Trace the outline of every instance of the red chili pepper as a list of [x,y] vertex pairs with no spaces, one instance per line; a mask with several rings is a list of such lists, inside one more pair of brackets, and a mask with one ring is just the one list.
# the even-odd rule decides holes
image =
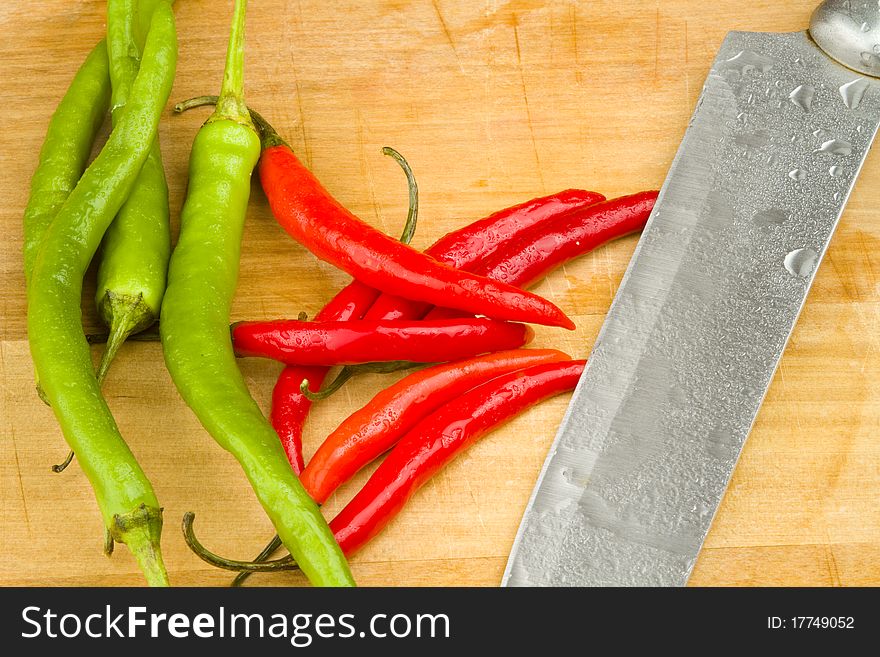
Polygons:
[[328,371],[327,367],[309,367],[294,365],[288,365],[282,370],[273,389],[270,422],[278,435],[294,473],[300,475],[305,467],[302,451],[302,430],[312,403],[301,391],[302,382],[308,379],[311,390],[318,391]]
[[[603,195],[589,191],[570,189],[548,196],[537,198],[500,211],[444,236],[424,252],[441,262],[465,271],[473,271],[475,265],[492,255],[501,247],[537,226],[581,211],[605,200]],[[388,294],[381,294],[365,316],[366,319],[418,319],[431,309],[431,305]]]
[[376,395],[369,403],[348,417],[326,438],[301,474],[300,481],[316,502],[323,503],[338,486],[347,481],[357,472],[389,449],[408,431],[424,417],[478,385],[504,374],[539,364],[570,360],[569,356],[557,350],[526,350],[499,352],[463,361],[438,365],[412,373]]
[[232,337],[235,350],[238,356],[261,356],[290,364],[327,366],[403,360],[424,363],[457,360],[484,353],[517,348],[529,342],[535,335],[528,325],[480,318],[453,318],[435,322],[413,321],[378,322],[365,320],[354,320],[346,322],[312,322],[296,320],[281,320],[269,322],[241,322],[233,326]]
[[359,492],[329,524],[344,554],[350,555],[381,531],[423,484],[457,455],[497,426],[522,412],[539,401],[574,388],[586,362],[581,360],[539,365],[500,376],[474,388],[421,421],[401,439]]
[[574,325],[559,308],[541,297],[449,267],[373,228],[356,217],[331,196],[310,171],[301,164],[287,144],[267,125],[261,125],[263,149],[258,167],[262,186],[268,198],[273,214],[287,232],[321,259],[333,264],[363,283],[382,291],[436,305],[443,305],[500,319],[521,321],[573,329]]
[[[613,199],[595,205],[582,211],[545,224],[524,234],[497,250],[492,257],[482,262],[473,269],[476,273],[523,288],[529,286],[557,267],[612,240],[643,229],[652,211],[659,192],[649,191]],[[461,312],[446,308],[434,308],[424,317],[431,320],[461,316]]]
[[[500,246],[524,233],[535,225],[557,219],[568,213],[576,212],[606,199],[603,195],[590,191],[570,189],[547,196],[538,198],[504,209],[447,234],[426,250],[428,254],[440,261],[460,269],[469,267],[497,251]],[[270,419],[281,441],[293,469],[298,475],[303,472],[302,440],[303,426],[313,402],[301,392],[302,382],[308,379],[311,391],[319,390],[327,374],[327,368],[290,365],[283,369],[274,387]],[[430,309],[430,305],[382,293],[355,280],[339,292],[314,318],[319,321],[339,321],[362,318],[368,310],[367,319],[418,319]]]
[[[298,476],[303,470],[304,466],[302,451],[302,429],[312,403],[301,391],[302,382],[308,379],[311,391],[319,390],[328,371],[327,367],[314,366],[288,365],[281,372],[273,390],[270,418],[271,424],[278,434],[292,468]],[[353,281],[333,297],[315,316],[315,321],[343,321],[360,318],[380,294],[378,291],[357,281]]]

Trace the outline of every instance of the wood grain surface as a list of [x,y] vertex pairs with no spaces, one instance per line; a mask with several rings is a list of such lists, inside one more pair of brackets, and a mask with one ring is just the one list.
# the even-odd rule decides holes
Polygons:
[[[406,212],[406,188],[398,167],[379,150],[391,144],[407,156],[419,178],[422,211],[416,246],[425,247],[446,231],[506,206],[572,186],[594,189],[611,196],[659,186],[675,153],[715,52],[728,30],[792,31],[805,28],[816,0],[611,1],[464,0],[265,0],[250,2],[246,81],[248,99],[283,131],[307,164],[343,204],[377,227],[396,235]],[[869,156],[690,580],[693,585],[880,585],[880,349],[880,152]],[[0,137],[0,210],[5,238],[0,243],[2,422],[0,450],[0,585],[132,585],[143,581],[126,550],[103,557],[101,520],[88,483],[76,464],[58,476],[48,470],[68,451],[51,412],[36,397],[26,337],[21,218],[46,123],[77,67],[104,31],[104,2],[96,0],[38,0],[0,5],[0,72],[5,122]],[[527,499],[569,399],[563,396],[536,408],[474,446],[417,494],[405,512],[353,560],[354,576],[364,585],[497,585]],[[254,555],[273,533],[237,464],[211,440],[179,397],[168,376],[158,343],[135,343],[124,348],[105,385],[109,403],[165,508],[164,550],[173,584],[224,585],[231,577],[204,564],[187,551],[178,526],[184,511],[196,511],[196,527],[207,546],[241,559]],[[248,218],[233,320],[312,314],[349,279],[292,242],[274,222],[256,183]],[[576,319],[576,332],[539,328],[535,345],[561,348],[586,358],[637,241],[631,236],[558,270],[537,288]],[[232,2],[180,0],[175,4],[181,55],[172,100],[218,91]],[[205,111],[178,117],[166,112],[160,129],[175,221],[183,200],[189,148]],[[315,408],[305,430],[307,454],[347,414],[365,402],[390,377],[370,376],[351,383],[342,393]],[[278,365],[251,359],[240,363],[254,395],[266,409]],[[364,473],[326,503],[331,517],[366,479]],[[89,279],[84,306],[85,330],[99,330]],[[252,584],[302,584],[295,574],[252,577]]]

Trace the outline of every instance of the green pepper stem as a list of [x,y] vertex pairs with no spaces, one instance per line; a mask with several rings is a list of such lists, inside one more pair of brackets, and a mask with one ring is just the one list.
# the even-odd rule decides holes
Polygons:
[[[280,537],[276,534],[261,552],[254,560],[254,563],[259,563],[266,562],[282,545]],[[240,571],[229,585],[234,588],[241,587],[245,580],[250,576],[251,572],[247,571]]]
[[250,125],[252,124],[244,98],[244,60],[245,20],[247,5],[247,0],[236,0],[235,3],[227,51],[223,80],[220,94],[215,111],[209,121],[227,119]]
[[273,572],[285,570],[299,570],[298,566],[290,555],[272,561],[254,562],[233,560],[220,556],[204,547],[195,535],[193,528],[195,513],[188,512],[183,516],[182,528],[185,540],[188,546],[197,556],[210,565],[223,569],[235,571],[260,572]]
[[[249,108],[248,110],[252,121],[256,128],[261,140],[261,149],[264,150],[272,147],[281,145],[290,147],[287,143],[277,132],[266,119],[254,110]],[[176,104],[172,110],[176,113],[182,113],[194,108],[213,105],[218,105],[220,100],[218,96],[210,95],[204,95],[191,98]]]
[[71,463],[74,457],[74,453],[71,449],[63,462],[59,464],[53,465],[51,468],[52,472],[56,473],[60,473],[64,471]]
[[132,333],[153,323],[155,319],[151,311],[144,302],[142,292],[136,296],[130,295],[119,295],[108,290],[100,303],[102,313],[109,322],[110,328],[105,347],[96,375],[99,386],[102,384],[111,364],[120,348]]
[[[126,340],[130,342],[157,342],[161,340],[158,332],[158,328],[150,328],[150,329],[131,335]],[[106,344],[110,337],[110,333],[105,332],[95,333],[86,334],[86,339],[89,345],[102,344]]]
[[105,545],[105,551],[110,554],[113,542],[120,542],[125,544],[134,556],[144,575],[149,586],[169,587],[168,576],[162,558],[160,546],[160,539],[162,524],[162,510],[141,504],[136,510],[123,516],[116,515],[109,530],[109,549]]
[[206,106],[214,106],[217,104],[219,97],[215,95],[204,95],[195,97],[176,103],[173,108],[174,113],[182,113],[194,108]]

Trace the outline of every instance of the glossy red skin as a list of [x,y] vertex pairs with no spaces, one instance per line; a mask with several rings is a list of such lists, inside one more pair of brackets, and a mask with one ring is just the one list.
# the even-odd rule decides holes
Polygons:
[[310,367],[295,365],[288,365],[282,370],[273,389],[270,422],[278,435],[292,469],[298,476],[304,471],[304,461],[302,451],[302,431],[312,403],[301,391],[301,385],[304,380],[309,380],[309,390],[319,391],[329,368],[316,366]]
[[[584,209],[605,200],[603,195],[590,191],[570,189],[552,195],[533,199],[524,203],[501,210],[458,230],[448,233],[424,252],[441,262],[465,271],[473,271],[474,266],[497,251],[501,247],[534,227]],[[423,317],[432,305],[382,293],[364,317],[368,319],[415,319]]]
[[377,534],[396,516],[413,494],[437,472],[461,452],[492,430],[543,399],[574,389],[582,372],[586,361],[568,361],[539,365],[500,376],[471,390],[422,420],[401,439],[359,492],[329,524],[343,552],[350,556]]
[[454,318],[430,322],[414,320],[380,322],[365,320],[354,320],[346,322],[313,322],[294,320],[281,320],[269,322],[241,322],[232,327],[233,346],[237,355],[266,357],[289,364],[330,366],[359,364],[370,362],[405,361],[427,363],[464,359],[485,353],[518,348],[529,342],[535,335],[528,325],[480,318]]
[[449,267],[377,230],[356,217],[331,196],[285,144],[263,149],[258,167],[262,184],[274,216],[286,231],[318,257],[337,266],[365,284],[388,293],[437,305],[442,305],[499,319],[527,322],[574,329],[574,323],[554,304],[533,294]]
[[570,360],[569,356],[560,351],[517,349],[435,366],[414,372],[378,394],[366,405],[348,417],[325,440],[314,455],[300,477],[302,484],[317,503],[322,504],[337,487],[347,481],[357,472],[396,444],[403,435],[429,414],[475,387],[501,375],[540,364]]
[[[517,239],[511,241],[496,251],[494,255],[473,268],[476,273],[517,286],[526,287],[534,283],[556,268],[575,258],[579,257],[610,241],[643,229],[653,209],[658,192],[648,191],[604,201],[582,211],[565,216],[524,233]],[[461,316],[460,311],[444,308],[434,308],[424,317],[431,320]]]
[[[273,390],[270,422],[278,434],[292,468],[298,476],[303,470],[304,466],[302,451],[302,430],[312,403],[301,391],[302,381],[308,379],[311,391],[319,390],[329,370],[327,367],[313,366],[287,365],[280,374]],[[353,319],[360,319],[380,294],[378,291],[357,281],[353,281],[333,297],[315,317],[315,321],[343,321]]]
[[[426,254],[457,268],[466,269],[493,253],[506,242],[517,237],[534,226],[580,210],[605,200],[603,195],[590,191],[570,189],[551,195],[538,198],[504,209],[447,234],[426,250]],[[274,387],[270,420],[280,438],[292,468],[298,475],[303,472],[302,437],[303,427],[312,403],[300,390],[303,379],[308,379],[311,391],[320,390],[329,368],[289,365],[284,368]],[[339,292],[314,319],[325,321],[359,319],[365,316],[371,319],[419,319],[430,309],[430,305],[379,292],[355,280]]]

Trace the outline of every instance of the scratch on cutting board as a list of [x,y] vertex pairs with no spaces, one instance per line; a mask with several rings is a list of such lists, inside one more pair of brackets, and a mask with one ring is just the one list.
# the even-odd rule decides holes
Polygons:
[[859,241],[866,265],[867,270],[869,275],[870,285],[873,289],[877,281],[877,277],[872,266],[872,261],[867,243],[866,244],[865,231],[861,230],[857,230],[856,233],[858,235]]
[[467,488],[468,493],[472,500],[472,509],[476,511],[477,518],[483,530],[487,529],[484,519],[481,512],[480,506],[472,488],[469,477],[466,476],[462,478]]
[[432,0],[432,4],[442,29],[453,52],[459,68],[462,73],[464,73],[463,66],[450,32],[440,10],[437,0]]
[[[296,62],[292,50],[288,47],[287,52],[290,63],[290,69],[293,74],[296,97],[297,108],[299,116],[300,130],[302,137],[304,155],[307,166],[311,171],[313,167],[312,155],[308,138],[306,134],[304,110],[300,82],[300,76],[296,66]],[[285,36],[284,42],[290,44],[298,42],[290,33],[289,22],[283,20]],[[297,13],[300,19],[300,26],[302,19],[302,10],[301,3],[297,1]],[[287,11],[286,14],[291,16],[291,12]]]
[[685,78],[686,94],[689,102],[690,96],[689,63],[688,40],[688,23],[686,19],[684,22],[684,44],[685,66]]
[[573,287],[570,281],[569,275],[565,264],[562,264],[561,269],[563,277],[567,285],[567,289],[570,291]]
[[31,537],[31,525],[30,521],[26,495],[24,489],[20,463],[15,436],[14,426],[10,426],[10,433],[15,461],[16,472],[18,480],[19,489],[22,501],[23,511],[28,537]]
[[536,163],[537,170],[542,190],[545,190],[545,186],[541,164],[537,148],[530,107],[529,100],[527,94],[521,55],[521,49],[517,26],[518,22],[516,14],[513,15],[512,25],[515,39],[516,54],[522,89],[522,94],[526,110],[528,125]]
[[366,176],[369,186],[370,195],[374,214],[377,221],[383,232],[388,232],[385,225],[384,219],[379,211],[379,203],[375,191],[375,183],[373,174],[365,151],[366,145],[365,137],[366,129],[366,124],[362,113],[359,108],[357,111],[357,132],[361,162],[362,173]]
[[[785,372],[787,366],[784,357],[778,367],[779,376],[784,393],[784,397],[786,401],[791,400],[789,389],[786,379]],[[801,409],[799,404],[794,404],[789,406],[789,407],[793,406],[795,411],[795,420],[798,430],[803,429],[803,425],[801,419]],[[792,338],[788,344],[792,346],[794,342]]]
[[608,298],[613,299],[615,294],[614,275],[612,265],[612,260],[610,250],[608,247],[602,249],[603,255],[603,261],[605,265],[605,278],[608,288]]
[[832,586],[841,587],[842,584],[836,559],[833,552],[833,548],[829,536],[829,541],[826,545],[826,558]]
[[580,65],[578,43],[578,35],[577,24],[578,20],[577,13],[577,4],[571,4],[569,12],[571,25],[572,27],[572,41],[575,64],[579,69]]
[[655,26],[655,39],[654,48],[655,52],[654,71],[654,81],[657,82],[659,78],[659,48],[660,26],[660,8],[658,3],[656,7]]

